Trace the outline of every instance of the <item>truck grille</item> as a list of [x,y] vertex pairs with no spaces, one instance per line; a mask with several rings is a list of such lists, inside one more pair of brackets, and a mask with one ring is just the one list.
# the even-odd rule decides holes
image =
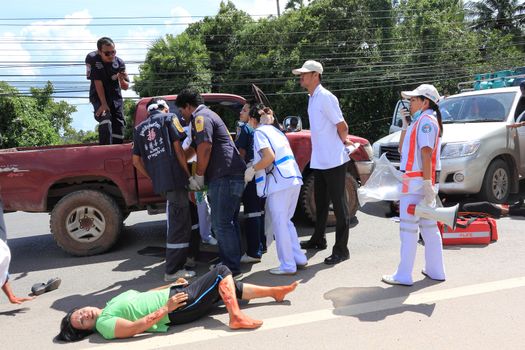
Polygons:
[[400,155],[398,151],[398,145],[389,146],[385,145],[387,146],[381,146],[380,149],[380,156],[384,153],[386,153],[386,156],[389,161],[394,162],[400,162]]

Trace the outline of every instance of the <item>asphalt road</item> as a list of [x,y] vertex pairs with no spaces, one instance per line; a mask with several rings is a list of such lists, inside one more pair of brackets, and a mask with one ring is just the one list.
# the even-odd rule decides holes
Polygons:
[[[297,279],[301,281],[297,289],[281,304],[268,299],[257,300],[240,306],[252,317],[264,320],[264,326],[255,331],[230,331],[226,326],[228,318],[224,306],[219,306],[212,315],[192,324],[172,327],[167,334],[142,336],[127,340],[107,341],[96,335],[74,344],[60,344],[53,341],[65,312],[74,306],[94,305],[102,307],[108,299],[128,289],[146,290],[163,284],[163,259],[155,254],[164,242],[164,215],[149,216],[144,212],[132,213],[126,221],[125,231],[114,249],[103,255],[79,258],[69,256],[56,246],[50,234],[47,214],[6,213],[9,243],[13,257],[11,265],[11,283],[17,295],[28,294],[32,285],[56,276],[63,280],[60,288],[21,305],[10,305],[4,295],[0,295],[0,319],[1,349],[47,349],[51,348],[76,349],[92,348],[117,349],[167,349],[183,346],[190,349],[271,349],[275,348],[304,349],[518,349],[524,348],[525,300],[525,223],[522,218],[505,218],[498,221],[499,241],[488,246],[457,246],[444,249],[448,281],[440,283],[425,279],[419,272],[423,266],[423,247],[419,247],[414,273],[415,284],[411,287],[389,286],[380,282],[381,275],[394,272],[398,261],[398,223],[384,216],[387,206],[381,203],[367,206],[357,214],[359,222],[350,232],[351,259],[331,268],[322,262],[330,251],[309,252],[309,267],[295,276],[272,276],[267,271],[277,265],[275,245],[271,246],[260,264],[246,265],[244,282],[271,285],[285,284]],[[298,227],[301,237],[310,235],[313,229],[303,224]],[[207,262],[200,262],[197,271],[204,274],[208,267]],[[329,245],[334,241],[333,229],[328,229]]]

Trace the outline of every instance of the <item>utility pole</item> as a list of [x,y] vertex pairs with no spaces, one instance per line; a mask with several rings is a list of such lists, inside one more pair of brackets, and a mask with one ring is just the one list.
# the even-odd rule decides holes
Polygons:
[[279,0],[276,0],[277,6],[277,14],[279,18],[280,16],[280,11]]

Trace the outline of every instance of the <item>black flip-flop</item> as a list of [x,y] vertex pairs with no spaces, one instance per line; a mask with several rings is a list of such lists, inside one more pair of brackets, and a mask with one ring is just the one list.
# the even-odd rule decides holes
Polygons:
[[56,277],[54,278],[49,279],[47,283],[38,283],[33,285],[31,289],[33,295],[37,296],[42,294],[56,289],[60,286],[61,282],[61,278]]

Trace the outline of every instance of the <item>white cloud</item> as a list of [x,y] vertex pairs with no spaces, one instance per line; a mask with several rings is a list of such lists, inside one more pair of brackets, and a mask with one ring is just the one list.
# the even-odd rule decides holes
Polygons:
[[70,15],[66,15],[64,19],[56,20],[37,21],[22,29],[22,34],[31,38],[42,41],[37,48],[41,52],[49,52],[51,58],[55,61],[79,61],[83,62],[86,54],[91,49],[96,49],[95,43],[97,39],[87,26],[93,20],[88,10],[75,12]]
[[191,16],[190,12],[184,8],[180,6],[176,6],[170,10],[170,15],[174,18],[169,20],[165,21],[166,30],[171,34],[176,35],[181,33],[187,28],[188,24],[193,23],[199,20],[199,18],[195,18]]
[[[237,8],[244,11],[253,16],[260,16],[277,15],[277,0],[237,0],[233,2]],[[283,13],[287,0],[279,0],[279,5],[281,14]]]
[[9,82],[9,80],[33,80],[36,78],[32,75],[38,74],[38,69],[31,67],[31,56],[29,52],[21,46],[21,42],[13,33],[5,32],[0,37],[0,42],[2,42],[2,48],[0,51],[0,71],[2,74],[17,75],[28,75],[28,77],[2,77],[1,79]]

